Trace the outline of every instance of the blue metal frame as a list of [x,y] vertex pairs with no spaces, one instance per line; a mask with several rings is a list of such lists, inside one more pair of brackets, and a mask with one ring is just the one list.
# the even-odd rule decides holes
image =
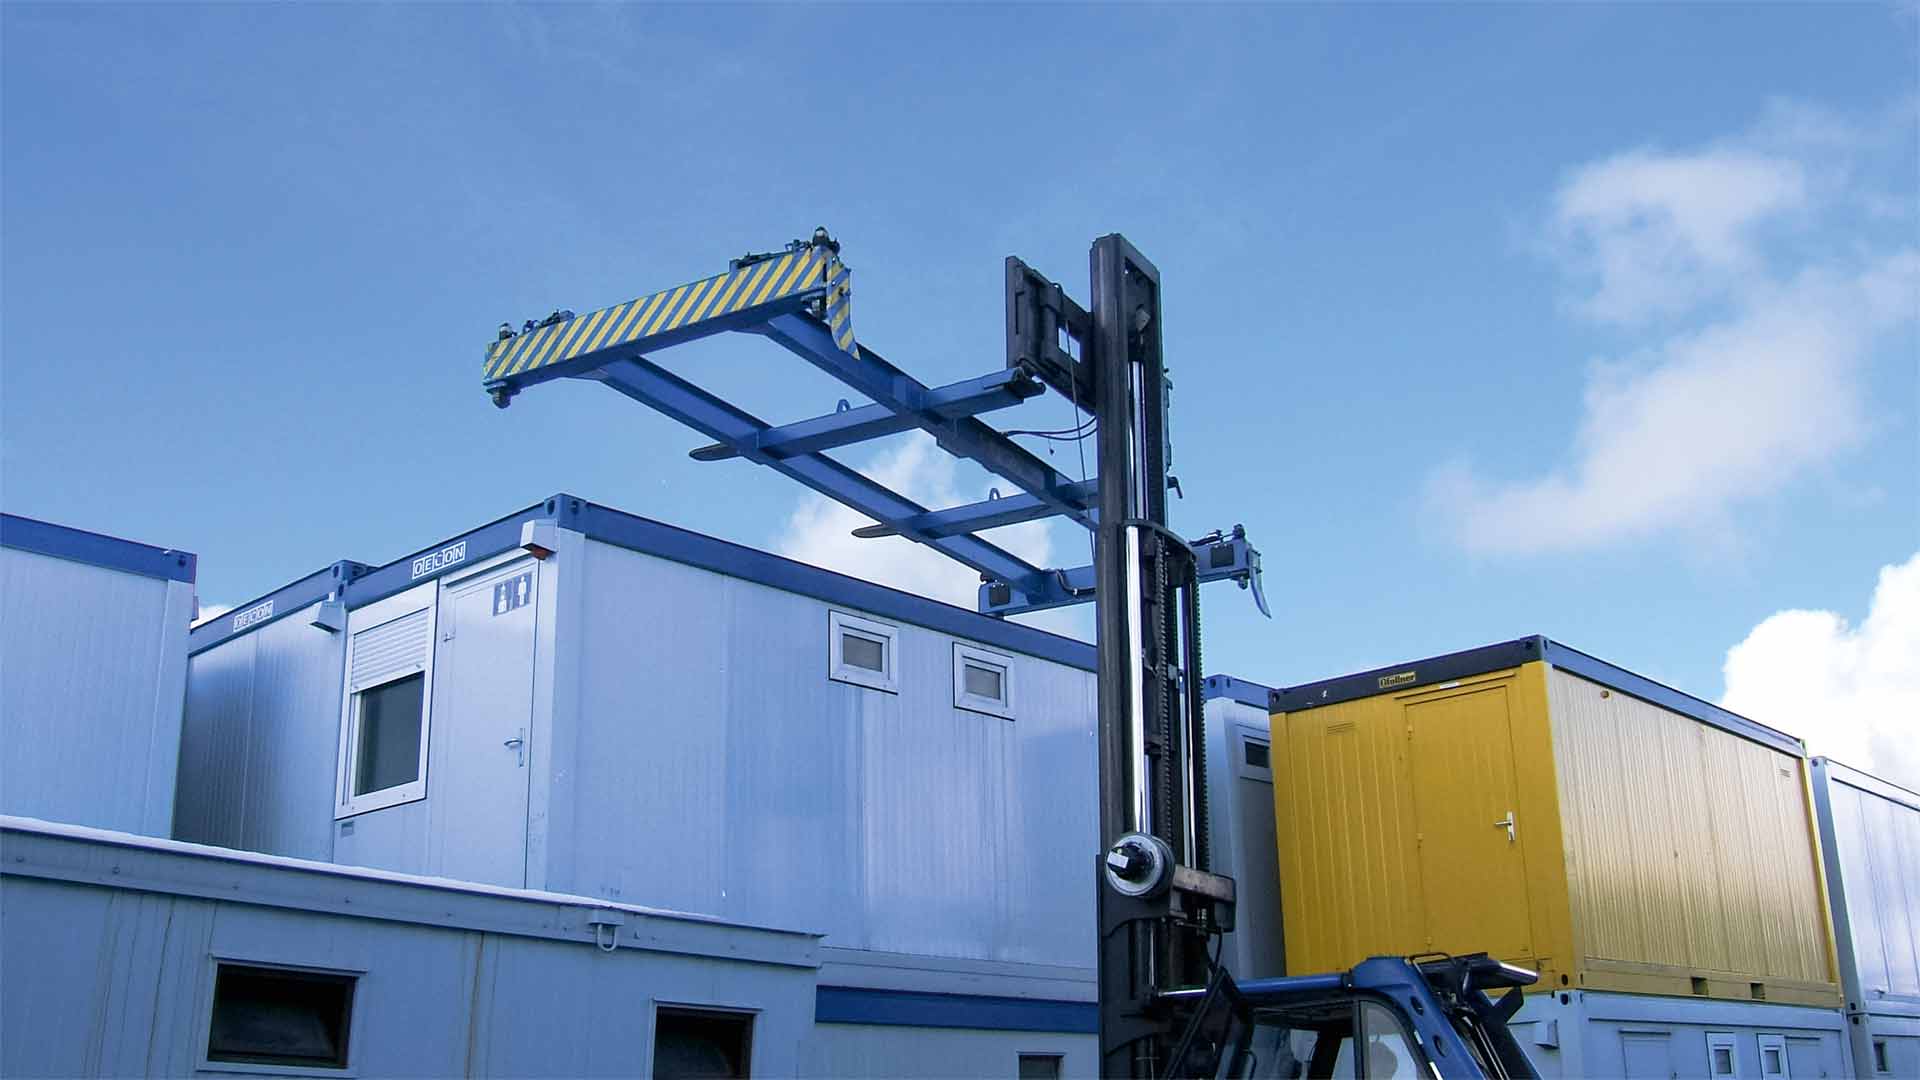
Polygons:
[[1091,1034],[1097,1032],[1098,1006],[1091,1002],[923,992],[822,985],[817,988],[815,1022],[825,1023]]
[[287,616],[303,611],[315,603],[341,594],[345,585],[374,570],[370,565],[342,559],[263,596],[257,597],[193,628],[189,635],[189,656],[234,637],[258,629]]
[[[745,459],[774,469],[878,522],[855,532],[861,537],[900,536],[933,548],[983,575],[979,611],[996,617],[1084,602],[1093,597],[1093,568],[1041,569],[975,534],[985,530],[1057,515],[1091,530],[1097,527],[1098,481],[1071,479],[977,416],[1042,394],[1044,385],[1023,369],[1012,368],[936,388],[927,387],[852,337],[849,273],[824,230],[777,253],[737,261],[719,275],[581,316],[562,313],[547,325],[492,342],[483,365],[483,385],[503,407],[524,387],[563,377],[594,380],[716,440],[690,452],[695,461]],[[648,361],[643,354],[731,330],[761,335],[873,401],[776,427]],[[973,460],[1021,489],[1009,497],[936,510],[920,505],[826,456],[825,451],[915,429],[928,432],[947,453]],[[1263,613],[1258,553],[1237,533],[1196,547],[1204,580],[1230,579],[1252,585]]]
[[[378,567],[345,561],[308,575],[196,628],[189,637],[189,653],[198,653],[300,611],[336,592],[352,610],[519,546],[526,522],[548,522],[604,543],[857,610],[881,619],[896,620],[1015,653],[1033,656],[1088,671],[1097,669],[1095,650],[1090,644],[861,580],[559,493],[531,506]],[[243,617],[271,602],[271,613],[257,618]],[[438,557],[458,549],[458,560]]]
[[0,514],[0,546],[160,579],[192,583],[196,580],[197,556],[189,552],[163,548],[11,514]]
[[1272,688],[1233,676],[1216,674],[1205,678],[1203,685],[1203,699],[1226,698],[1258,709],[1265,713],[1269,712],[1271,705]]

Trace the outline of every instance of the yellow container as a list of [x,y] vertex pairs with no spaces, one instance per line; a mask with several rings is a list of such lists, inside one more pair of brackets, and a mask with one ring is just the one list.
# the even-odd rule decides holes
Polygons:
[[1483,951],[1542,972],[1536,992],[1574,988],[1832,1006],[1841,1002],[1804,746],[1789,736],[1539,636],[1276,692],[1272,717],[1277,831],[1287,967],[1294,974],[1347,968],[1369,955]]

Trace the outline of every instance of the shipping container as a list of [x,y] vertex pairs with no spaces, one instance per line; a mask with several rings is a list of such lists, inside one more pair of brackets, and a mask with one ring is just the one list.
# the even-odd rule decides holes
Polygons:
[[1813,759],[1814,793],[1839,948],[1839,970],[1856,1075],[1863,1077],[1920,1077],[1920,794],[1823,757]]
[[567,893],[823,932],[821,1033],[808,1058],[821,1070],[911,1075],[1016,1053],[1070,1062],[1092,1052],[1094,1021],[1094,651],[1091,646],[560,495],[380,566],[338,563],[193,631],[177,838],[350,865]]
[[1542,972],[1535,993],[1593,991],[1833,1008],[1841,998],[1805,752],[1799,740],[1545,638],[1528,638],[1278,691],[1274,696],[1275,798],[1287,963],[1293,973],[1345,967],[1372,953],[1486,952]]
[[251,1075],[426,1077],[804,1076],[814,1056],[818,936],[582,897],[484,886],[269,856],[16,818],[0,818],[0,957],[9,976],[0,999],[0,1074],[9,1077]]
[[1205,678],[1202,694],[1206,700],[1206,802],[1213,870],[1236,881],[1236,917],[1234,929],[1224,937],[1221,961],[1237,979],[1277,976],[1285,972],[1283,935],[1278,915],[1281,909],[1277,865],[1269,707],[1271,688],[1232,676],[1216,675]]
[[0,713],[0,812],[165,837],[171,832],[189,627],[195,611],[195,555],[8,514],[0,515]]

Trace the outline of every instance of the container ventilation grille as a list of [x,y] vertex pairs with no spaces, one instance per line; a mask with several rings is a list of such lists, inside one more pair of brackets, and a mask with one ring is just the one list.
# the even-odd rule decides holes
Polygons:
[[351,689],[357,691],[398,676],[424,670],[427,664],[430,646],[430,609],[423,609],[355,634],[352,645]]

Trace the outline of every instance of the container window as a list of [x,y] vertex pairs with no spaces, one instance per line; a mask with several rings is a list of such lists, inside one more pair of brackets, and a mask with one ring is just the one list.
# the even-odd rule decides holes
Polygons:
[[424,715],[425,675],[417,673],[358,693],[358,714],[353,793],[362,796],[412,783],[419,779],[419,754]]
[[889,692],[897,692],[897,627],[832,610],[829,625],[830,644],[829,677],[833,680]]
[[1887,1073],[1891,1071],[1889,1061],[1888,1042],[1884,1039],[1874,1039],[1873,1044],[1873,1050],[1874,1068],[1877,1073]]
[[853,666],[880,673],[885,672],[885,643],[853,632],[843,632],[842,644],[843,656],[846,663]]
[[953,702],[956,707],[1009,719],[1013,718],[1014,662],[1011,657],[955,641],[953,648],[954,696]]
[[1708,1032],[1709,1077],[1740,1077],[1739,1060],[1736,1037],[1732,1032]]
[[653,1071],[654,1080],[691,1080],[695,1078],[746,1078],[750,1076],[752,1015],[744,1013],[662,1006],[656,1012]]
[[1259,768],[1270,768],[1270,747],[1266,744],[1248,740],[1244,743],[1245,751],[1245,761],[1248,766]]
[[345,1070],[349,1059],[349,1039],[355,976],[222,963],[217,969],[207,1051],[207,1061]]
[[1018,1055],[1017,1072],[1018,1080],[1060,1080],[1062,1073],[1063,1056],[1054,1054],[1029,1054],[1023,1053]]
[[353,611],[349,616],[347,683],[340,730],[341,743],[336,818],[343,818],[425,798],[430,714],[436,586],[431,583]]

